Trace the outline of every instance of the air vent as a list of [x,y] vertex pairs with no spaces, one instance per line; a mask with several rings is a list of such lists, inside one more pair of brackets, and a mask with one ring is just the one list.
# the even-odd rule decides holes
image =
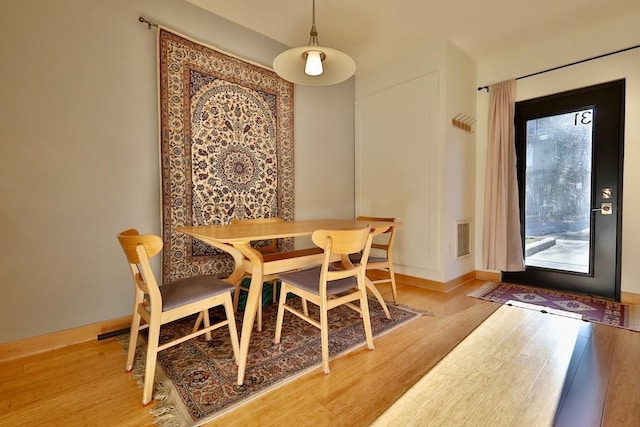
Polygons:
[[456,248],[457,260],[465,257],[470,256],[470,220],[463,220],[461,221],[457,221],[456,239],[457,241]]

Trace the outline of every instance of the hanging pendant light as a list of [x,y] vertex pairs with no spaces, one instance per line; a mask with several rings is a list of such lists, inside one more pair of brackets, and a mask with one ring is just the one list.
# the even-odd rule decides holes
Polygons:
[[280,77],[295,84],[311,86],[324,86],[336,84],[345,81],[355,73],[356,66],[352,58],[346,54],[338,50],[318,44],[318,35],[315,23],[315,0],[312,0],[312,25],[310,33],[309,45],[292,48],[278,55],[273,62],[273,68]]

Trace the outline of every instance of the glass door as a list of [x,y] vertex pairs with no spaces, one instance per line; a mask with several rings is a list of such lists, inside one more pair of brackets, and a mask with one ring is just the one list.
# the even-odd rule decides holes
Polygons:
[[525,200],[524,231],[525,265],[535,267],[579,273],[589,273],[592,267],[590,262],[592,170],[593,125],[593,107],[578,111],[526,120],[526,139]]
[[515,120],[521,224],[525,264],[525,272],[503,273],[503,280],[507,281],[581,293],[618,300],[620,296],[620,275],[623,125],[624,111],[624,80],[613,82],[517,103]]

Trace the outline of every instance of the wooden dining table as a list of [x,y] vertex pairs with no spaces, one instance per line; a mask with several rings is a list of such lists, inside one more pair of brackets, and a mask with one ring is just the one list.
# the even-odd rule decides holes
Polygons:
[[[322,264],[324,253],[301,251],[293,251],[291,256],[280,257],[272,260],[265,260],[262,254],[251,246],[252,241],[308,236],[318,229],[350,229],[370,227],[376,235],[384,232],[390,227],[398,224],[394,222],[380,222],[337,219],[319,219],[317,220],[287,221],[280,223],[253,223],[233,225],[189,226],[175,227],[176,231],[181,232],[228,253],[233,257],[235,265],[233,272],[226,280],[232,283],[240,281],[247,273],[251,274],[251,281],[245,307],[241,332],[237,384],[241,386],[244,382],[247,359],[252,331],[258,305],[261,301],[263,278],[265,276]],[[390,318],[388,309],[379,291],[368,279],[367,287],[376,297],[383,307],[386,315]]]

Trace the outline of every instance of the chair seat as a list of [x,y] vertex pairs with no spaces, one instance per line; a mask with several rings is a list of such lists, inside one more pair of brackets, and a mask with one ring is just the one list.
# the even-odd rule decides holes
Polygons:
[[235,289],[235,286],[228,283],[212,275],[200,275],[177,280],[177,281],[159,287],[162,298],[162,312],[168,311],[178,307],[228,292]]
[[[388,262],[388,258],[384,257],[381,257],[369,256],[368,261],[368,263],[373,263]],[[348,257],[352,263],[360,263],[361,258],[361,254],[352,254]]]
[[[285,281],[314,294],[319,296],[319,288],[321,269],[320,267],[312,268],[278,275],[281,281]],[[357,280],[355,276],[344,278],[327,282],[327,294],[332,295],[341,293],[351,289],[357,286]]]

